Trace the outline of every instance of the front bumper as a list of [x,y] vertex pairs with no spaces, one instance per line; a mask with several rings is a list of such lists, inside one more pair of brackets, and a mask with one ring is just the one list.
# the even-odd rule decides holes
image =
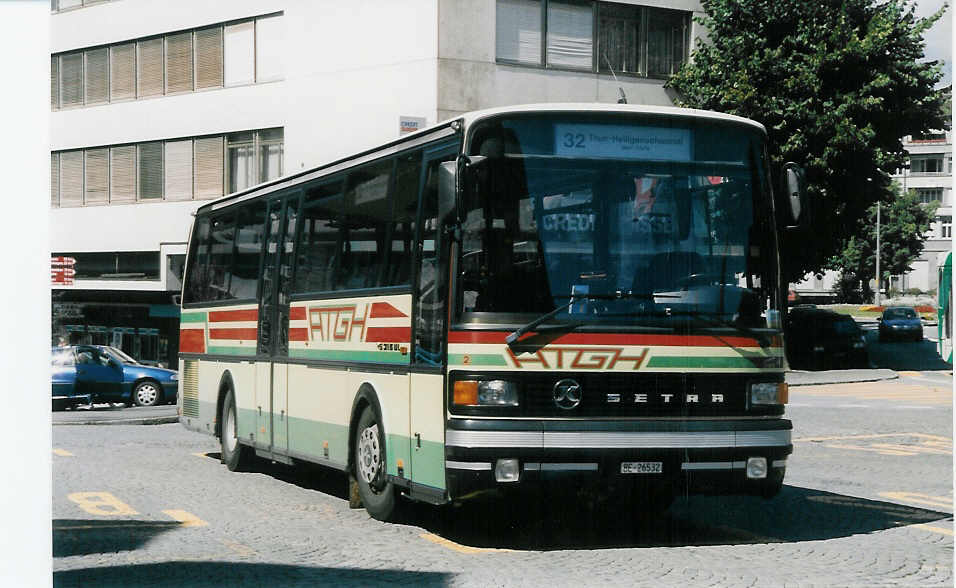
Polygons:
[[[653,420],[643,421],[523,421],[464,419],[450,419],[446,435],[446,470],[450,497],[454,498],[482,489],[512,487],[520,484],[586,478],[595,483],[611,487],[620,484],[659,482],[678,485],[688,492],[761,494],[767,486],[782,483],[788,455],[792,452],[790,421],[785,419],[706,421]],[[496,482],[495,467],[498,459],[517,459],[519,463],[519,482]],[[661,474],[621,474],[621,462],[662,462]],[[766,458],[767,478],[747,478],[747,459]]]

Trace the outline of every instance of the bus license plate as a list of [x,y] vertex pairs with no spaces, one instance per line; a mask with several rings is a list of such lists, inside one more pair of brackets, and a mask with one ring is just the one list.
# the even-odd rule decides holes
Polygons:
[[662,462],[621,462],[621,474],[657,474],[662,473]]

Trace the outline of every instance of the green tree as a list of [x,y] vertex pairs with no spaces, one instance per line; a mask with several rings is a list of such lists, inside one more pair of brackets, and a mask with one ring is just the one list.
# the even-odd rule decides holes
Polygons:
[[[889,201],[881,204],[880,217],[880,261],[881,285],[886,286],[890,275],[898,275],[907,272],[913,261],[917,259],[923,250],[925,235],[930,228],[938,203],[921,204],[916,192],[911,190],[906,194],[901,193],[895,182],[892,187],[896,196]],[[871,291],[868,282],[876,276],[876,225],[877,205],[873,204],[861,219],[859,229],[846,242],[844,249],[829,260],[828,266],[841,272],[838,289],[848,290],[850,285],[863,284],[862,300],[855,300],[849,291],[842,294],[846,302],[860,302],[870,299]]]
[[927,19],[917,19],[912,4],[899,0],[701,0],[706,16],[697,20],[709,30],[709,39],[696,47],[692,60],[667,82],[677,92],[679,105],[731,113],[759,121],[767,128],[774,186],[783,162],[796,161],[805,167],[813,222],[810,230],[785,232],[782,237],[783,279],[797,282],[805,273],[821,270],[860,228],[860,220],[877,200],[890,200],[890,174],[900,167],[905,157],[901,137],[943,127],[943,92],[933,89],[942,76],[938,62],[923,62],[923,33],[941,16],[946,7]]

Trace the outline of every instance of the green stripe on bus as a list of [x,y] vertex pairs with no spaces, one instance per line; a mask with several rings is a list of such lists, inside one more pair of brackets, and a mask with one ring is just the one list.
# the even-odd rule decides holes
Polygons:
[[214,346],[208,346],[206,353],[210,354],[231,355],[242,355],[255,356],[256,354],[256,348],[251,346],[247,347]]
[[[449,354],[448,359],[450,365],[465,365],[488,366],[506,366],[507,363],[504,357],[498,354]],[[464,361],[467,356],[468,361]]]
[[289,352],[289,357],[300,358],[340,361],[367,361],[383,363],[404,364],[409,362],[409,355],[402,355],[397,352],[334,350],[291,349]]
[[189,323],[205,323],[207,319],[206,318],[207,316],[205,312],[193,312],[189,313],[183,312],[180,317],[180,322]]
[[753,368],[757,367],[753,361],[745,357],[719,357],[679,356],[657,356],[651,358],[647,365],[648,368]]

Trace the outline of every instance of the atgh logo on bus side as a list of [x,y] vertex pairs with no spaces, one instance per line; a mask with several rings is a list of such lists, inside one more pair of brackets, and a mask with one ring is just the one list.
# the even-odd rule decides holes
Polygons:
[[562,379],[556,383],[553,389],[553,398],[555,403],[559,408],[567,410],[573,409],[579,405],[582,399],[582,390],[580,385],[576,380],[570,379]]

